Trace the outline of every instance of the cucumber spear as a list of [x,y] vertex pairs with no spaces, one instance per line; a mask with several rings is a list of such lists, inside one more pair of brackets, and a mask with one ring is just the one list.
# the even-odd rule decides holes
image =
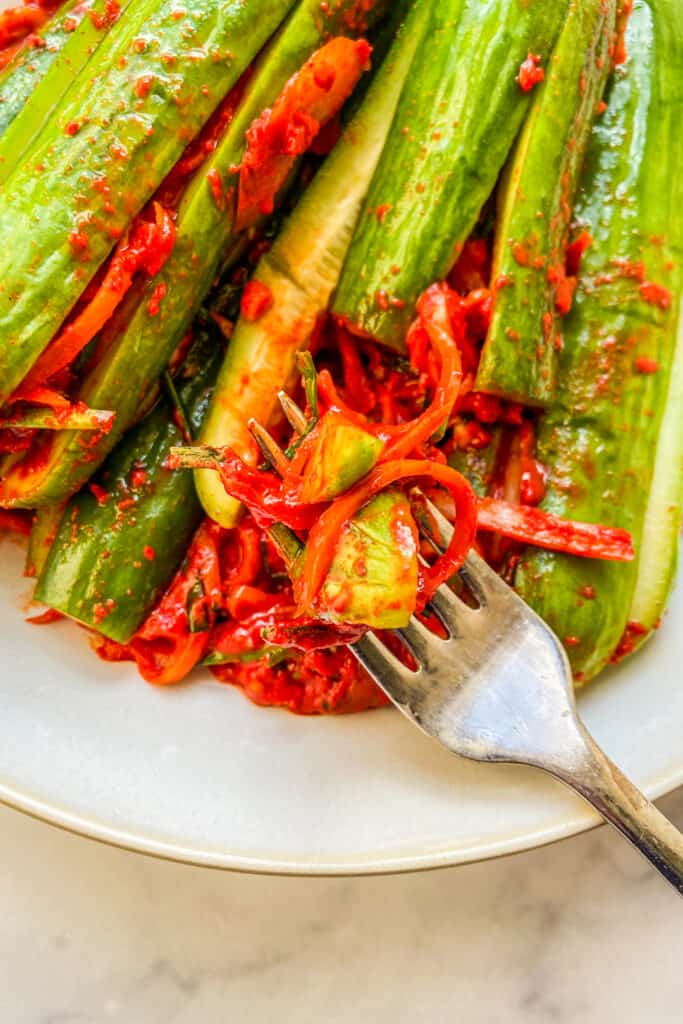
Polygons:
[[476,389],[530,405],[547,405],[554,393],[562,327],[560,314],[568,312],[572,296],[565,270],[566,251],[575,195],[593,120],[607,80],[616,26],[616,0],[572,0],[566,21],[514,153],[500,196],[492,277],[495,295],[493,317],[477,375]]
[[578,681],[593,677],[614,654],[631,621],[630,633],[643,639],[661,615],[675,564],[680,507],[682,426],[681,417],[682,334],[677,330],[683,304],[683,180],[678,172],[683,163],[683,92],[679,70],[683,64],[683,35],[676,0],[636,0],[626,39],[629,58],[624,69],[617,69],[609,91],[607,112],[594,128],[577,206],[577,221],[594,239],[584,258],[574,309],[567,319],[555,402],[541,420],[537,456],[550,470],[545,508],[560,515],[590,521],[608,521],[631,532],[638,559],[629,565],[583,560],[550,553],[528,553],[520,564],[515,580],[516,588],[564,641]]
[[416,301],[428,286],[447,275],[493,189],[532,100],[517,82],[518,72],[530,51],[548,58],[567,11],[569,1],[521,3],[517,0],[445,0],[431,5],[428,27],[415,54],[387,142],[367,196],[364,214],[352,241],[332,310],[355,330],[397,348],[403,348],[405,334],[414,314]]

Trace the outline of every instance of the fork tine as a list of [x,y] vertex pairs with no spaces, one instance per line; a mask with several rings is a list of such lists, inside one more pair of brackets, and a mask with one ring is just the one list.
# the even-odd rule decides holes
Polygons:
[[421,667],[415,672],[407,668],[373,633],[369,632],[351,646],[354,653],[361,663],[375,680],[382,681],[387,679],[388,674],[392,681],[392,698],[396,697],[395,688],[399,681],[406,684],[415,679],[421,671]]
[[[480,606],[485,607],[495,596],[509,598],[511,590],[475,551],[471,551],[468,555],[463,566],[459,571],[459,575]],[[449,521],[430,500],[426,498],[426,504],[430,514],[434,520],[445,543],[449,542],[453,532],[453,526]],[[436,538],[431,537],[431,541],[436,544]]]
[[283,412],[292,429],[301,434],[307,429],[308,422],[304,413],[283,389],[282,390],[278,392],[278,399]]
[[455,638],[463,634],[467,627],[467,620],[470,616],[478,614],[479,609],[472,609],[456,595],[447,584],[443,584],[433,595],[427,607],[435,612],[438,618],[448,630],[451,636]]
[[435,643],[442,644],[443,640],[431,632],[427,628],[414,614],[406,627],[397,630],[397,631],[419,663],[428,668],[430,657],[430,652],[433,652]]

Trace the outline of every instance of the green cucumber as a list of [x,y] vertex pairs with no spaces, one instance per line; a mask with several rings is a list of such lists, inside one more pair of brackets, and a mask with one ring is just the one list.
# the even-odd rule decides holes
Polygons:
[[[161,272],[148,282],[133,288],[102,333],[102,356],[81,383],[76,397],[87,404],[105,402],[117,415],[112,431],[85,447],[77,434],[64,434],[52,440],[49,452],[34,463],[29,456],[6,471],[4,482],[0,482],[0,503],[18,507],[33,507],[61,500],[80,488],[136,418],[140,401],[162,372],[177,345],[189,327],[205,295],[235,245],[232,211],[218,206],[209,183],[215,175],[228,185],[231,169],[241,161],[247,127],[274,101],[291,75],[300,68],[320,44],[323,31],[339,31],[354,0],[343,0],[320,25],[318,0],[302,0],[261,55],[234,118],[218,146],[189,185],[178,209],[175,248]],[[158,287],[167,289],[156,315],[150,314],[150,304]]]
[[343,528],[336,543],[334,557],[318,595],[317,608],[322,619],[339,624],[364,624],[376,629],[394,629],[406,627],[415,609],[418,586],[418,536],[408,500],[400,490],[389,489],[373,497]]
[[529,51],[548,57],[563,21],[569,0],[552,3],[506,0],[447,0],[432,4],[429,25],[419,47],[365,204],[366,210],[352,241],[332,310],[355,330],[402,349],[407,328],[414,316],[415,303],[426,287],[446,276],[492,191],[531,102],[515,79]]
[[683,284],[683,180],[677,170],[683,165],[683,79],[683,38],[675,0],[636,1],[627,34],[628,63],[616,72],[609,92],[607,112],[594,128],[577,205],[577,221],[594,239],[585,255],[574,308],[567,318],[555,403],[541,419],[537,456],[550,470],[545,508],[568,518],[603,523],[630,530],[638,556],[634,563],[613,564],[546,552],[526,553],[516,574],[515,587],[565,642],[578,681],[593,677],[613,655],[636,607],[647,628],[660,613],[676,559],[676,509],[680,504],[681,408],[680,404],[681,342],[677,331]]
[[37,44],[20,50],[0,74],[0,135],[4,133],[22,109],[36,87],[68,45],[76,29],[87,19],[95,30],[94,24],[87,16],[94,4],[94,0],[67,0],[53,15],[37,34]]
[[132,0],[121,1],[118,14],[113,18],[107,15],[108,5],[107,0],[72,0],[59,10],[43,31],[47,46],[39,50],[21,54],[23,61],[0,92],[0,185],[4,184],[22,157],[26,158],[29,151],[36,143],[46,122],[106,34]]
[[256,0],[199,0],[179,8],[176,0],[139,0],[115,24],[53,114],[28,160],[16,166],[0,195],[0,403],[6,400],[34,363],[131,220],[150,197],[291,6],[292,0],[273,0],[265,4]]
[[[35,599],[117,641],[126,643],[156,604],[181,563],[192,536],[203,516],[190,474],[174,473],[164,467],[170,448],[184,440],[168,405],[162,401],[118,446],[92,482],[69,502],[36,587]],[[193,375],[179,384],[178,395],[194,432],[200,428],[220,362],[220,349],[209,335],[203,335],[191,350],[184,373]]]
[[562,327],[556,306],[556,285],[564,279],[565,253],[576,191],[593,120],[607,80],[616,22],[616,0],[572,0],[566,21],[514,153],[500,196],[493,270],[495,295],[494,312],[477,375],[476,389],[530,405],[548,405],[554,394]]
[[66,507],[66,502],[58,505],[48,506],[35,512],[28,543],[25,567],[25,576],[35,579],[40,576],[59,529],[60,524]]
[[683,502],[683,305],[681,302],[679,320],[678,337],[669,386],[661,423],[652,479],[642,533],[637,576],[628,619],[641,627],[640,637],[647,637],[657,627],[664,612],[676,573],[679,535]]
[[[307,347],[319,317],[325,312],[338,280],[341,268],[415,51],[427,20],[428,0],[417,0],[372,84],[362,106],[294,210],[272,248],[259,263],[255,277],[273,293],[273,306],[257,322],[238,320],[201,438],[209,445],[232,445],[242,454],[256,457],[247,424],[252,416],[267,424],[276,410],[278,390],[294,376],[297,352]],[[195,474],[198,492],[207,513],[224,527],[234,525],[240,513],[240,504],[226,494],[216,473],[199,469]]]
[[481,448],[468,447],[464,448],[457,448],[448,455],[448,464],[462,474],[469,481],[478,497],[486,497],[493,481],[499,451],[503,436],[503,429],[498,426],[490,427],[491,439],[488,445]]

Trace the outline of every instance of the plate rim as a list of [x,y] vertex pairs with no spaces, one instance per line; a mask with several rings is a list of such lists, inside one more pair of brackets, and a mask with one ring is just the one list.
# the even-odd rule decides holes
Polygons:
[[[545,847],[591,830],[605,824],[587,803],[573,818],[546,827],[463,847],[393,856],[367,853],[358,858],[340,857],[337,861],[327,856],[324,861],[282,860],[271,857],[248,856],[200,849],[154,839],[139,833],[126,831],[71,812],[67,808],[32,797],[0,781],[0,804],[68,833],[133,853],[188,866],[256,875],[288,877],[366,877],[415,873],[484,862]],[[677,767],[660,775],[641,788],[648,799],[656,800],[683,785],[683,758]]]

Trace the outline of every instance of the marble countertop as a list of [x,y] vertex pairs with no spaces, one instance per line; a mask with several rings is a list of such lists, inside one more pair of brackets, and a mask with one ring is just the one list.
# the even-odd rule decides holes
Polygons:
[[[622,841],[605,828],[555,846],[503,860],[432,873],[383,878],[312,880],[233,875],[155,861],[69,835],[0,807],[0,964],[0,1020],[5,1024],[199,1024],[257,1022],[407,1024],[450,1020],[470,1024],[613,1024],[657,1024],[682,1020],[683,976],[680,965],[681,902]],[[683,790],[660,802],[664,811],[683,826]]]

